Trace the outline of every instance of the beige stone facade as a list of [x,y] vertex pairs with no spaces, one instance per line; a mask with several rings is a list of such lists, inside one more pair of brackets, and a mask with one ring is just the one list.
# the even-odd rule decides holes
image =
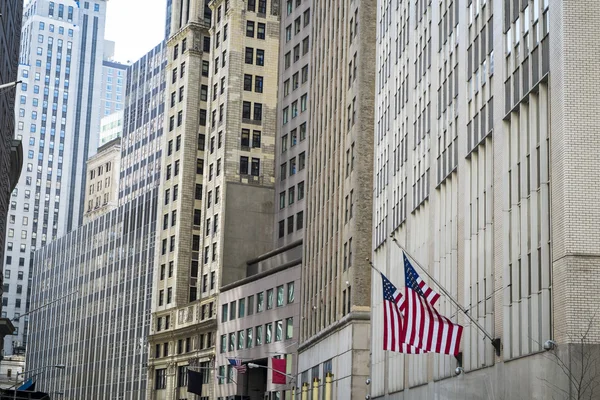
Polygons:
[[322,385],[327,372],[333,373],[335,382],[333,397],[341,399],[364,399],[366,394],[365,379],[369,373],[370,266],[366,260],[371,254],[373,139],[373,111],[375,80],[375,47],[376,7],[373,1],[339,1],[330,2],[312,1],[311,16],[313,29],[310,80],[310,127],[308,135],[308,163],[304,260],[302,274],[300,343],[299,348],[299,385],[311,384],[317,378]]
[[[159,212],[159,226],[153,295],[153,314],[150,341],[149,392],[151,399],[188,399],[185,369],[189,366],[210,370],[214,367],[216,320],[216,301],[220,286],[246,277],[246,261],[270,250],[272,245],[274,165],[278,64],[270,61],[277,57],[279,38],[278,2],[255,2],[254,10],[245,1],[211,1],[189,0],[173,1],[171,33],[168,43],[167,92],[161,185],[162,200]],[[206,374],[203,397],[214,399],[214,374]],[[243,85],[247,75],[251,76],[252,86]]]
[[121,139],[117,137],[99,148],[97,153],[88,159],[87,164],[87,173],[85,199],[84,223],[116,209],[118,205],[119,178],[121,153]]
[[[598,320],[592,322],[597,302],[596,282],[600,268],[598,257],[600,236],[594,227],[599,221],[598,191],[588,183],[597,179],[595,156],[600,148],[597,132],[598,119],[597,104],[592,99],[600,81],[597,41],[592,33],[600,24],[600,7],[596,1],[538,1],[504,2],[480,0],[463,5],[454,1],[403,3],[391,8],[387,1],[377,1],[377,75],[373,247],[373,263],[399,287],[404,287],[401,252],[390,239],[390,234],[428,269],[489,333],[503,342],[499,357],[488,339],[442,295],[438,310],[464,325],[461,360],[441,355],[408,356],[383,351],[382,280],[374,274],[372,285],[371,398],[402,399],[438,398],[443,399],[500,399],[595,398],[590,392],[578,391],[577,384],[570,385],[560,362],[579,380],[582,354],[597,358]],[[544,345],[549,339],[557,343],[556,348],[545,353]],[[597,370],[592,370],[581,381],[597,380]],[[589,328],[582,349],[577,346]],[[460,365],[465,373],[456,376],[455,371]]]

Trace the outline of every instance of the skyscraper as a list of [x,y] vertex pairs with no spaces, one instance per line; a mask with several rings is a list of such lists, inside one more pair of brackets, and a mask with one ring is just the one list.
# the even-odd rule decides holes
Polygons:
[[[120,164],[118,207],[91,220],[76,230],[50,243],[35,253],[33,284],[32,307],[47,306],[32,314],[32,332],[27,354],[28,369],[63,363],[68,367],[63,371],[47,371],[38,386],[50,393],[63,392],[67,398],[141,400],[146,399],[149,328],[158,202],[165,89],[165,45],[161,43],[128,68],[126,87],[125,128],[123,135],[120,162],[114,163],[107,158],[95,157],[89,163],[96,168],[88,172],[89,184],[103,182],[102,190],[109,190],[116,185],[113,167]],[[106,189],[106,177],[112,180]],[[63,300],[49,303],[65,295]]]
[[[301,374],[299,384],[311,384],[316,378],[323,382],[327,372],[333,373],[337,382],[332,397],[343,399],[364,399],[366,391],[364,380],[369,375],[370,295],[370,267],[367,261],[371,254],[372,187],[373,173],[373,121],[376,8],[373,1],[340,1],[330,2],[312,1],[311,14],[313,28],[309,98],[308,166],[303,267],[301,297],[302,301],[298,370]],[[289,0],[286,7],[297,7],[298,2]]]
[[[597,30],[600,25],[600,4],[596,1],[482,1],[402,2],[393,7],[386,1],[377,1],[377,69],[374,234],[374,264],[402,287],[401,252],[390,239],[391,234],[454,296],[500,345],[498,349],[442,295],[438,304],[440,312],[466,325],[459,359],[441,355],[408,356],[383,352],[381,279],[373,277],[373,301],[371,397],[414,399],[488,397],[493,398],[550,398],[560,391],[588,399],[594,396],[585,388],[598,377],[579,372],[588,357],[598,357],[597,311],[598,291],[585,289],[598,286],[600,235],[596,227],[600,220],[600,193],[594,186],[598,176],[595,158],[599,151],[597,91],[600,83]],[[468,380],[452,378],[458,366],[468,373]]]
[[[82,215],[86,158],[96,150],[99,121],[99,104],[96,99],[99,87],[106,1],[81,2],[81,7],[70,1],[32,0],[24,7],[19,75],[23,82],[17,92],[15,137],[24,143],[24,169],[16,189],[9,213],[9,223],[6,240],[6,270],[11,271],[11,278],[6,281],[3,302],[7,303],[7,315],[12,318],[29,311],[29,282],[32,266],[32,252],[77,225]],[[22,350],[26,346],[28,325],[27,318],[21,318],[17,324],[18,334],[4,346],[5,354],[12,354],[14,346]]]
[[304,231],[306,181],[306,170],[308,144],[307,135],[309,131],[309,85],[311,49],[311,3],[307,0],[298,2],[288,1],[281,17],[279,60],[280,68],[278,102],[280,117],[278,121],[278,134],[275,148],[277,177],[275,194],[276,214],[275,222],[276,246],[283,246],[303,238]]
[[[216,314],[201,310],[213,310],[220,287],[246,276],[246,261],[272,249],[274,182],[274,152],[276,131],[278,66],[276,62],[279,46],[279,2],[264,1],[248,2],[218,1],[174,1],[168,55],[168,109],[166,113],[163,171],[161,186],[162,198],[158,224],[161,228],[157,245],[151,348],[154,353],[150,361],[149,380],[154,396],[186,396],[186,389],[177,379],[179,368],[211,361],[215,351]],[[179,344],[191,340],[189,350],[179,351]],[[211,381],[204,387],[208,396],[213,388]]]
[[[15,91],[16,87],[10,84],[18,80],[18,61],[22,14],[22,2],[1,2],[0,9],[0,52],[3,56],[0,62],[0,85],[10,85],[0,90],[0,140],[0,265],[4,267],[5,239],[9,208],[11,201],[10,196],[18,181],[22,166],[23,157],[22,144],[14,139],[14,115]],[[2,341],[5,334],[12,334],[13,324],[7,321],[7,313],[1,309],[5,305],[4,298],[0,310],[3,316],[0,320],[0,337]],[[0,275],[0,286],[3,286],[5,276],[4,269]]]

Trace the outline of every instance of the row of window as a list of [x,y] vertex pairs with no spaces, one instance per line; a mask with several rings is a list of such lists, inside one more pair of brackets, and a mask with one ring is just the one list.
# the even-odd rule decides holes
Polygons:
[[[302,27],[302,23],[301,18],[300,16],[295,19],[293,24],[294,28],[294,35],[296,35],[300,33]],[[286,43],[290,41],[292,38],[292,24],[289,24],[286,28],[285,33],[285,37]],[[310,9],[307,9],[303,14],[304,22],[303,26],[305,27],[309,24],[310,20]]]
[[[224,353],[244,349],[249,349],[253,347],[262,345],[263,343],[268,344],[272,343],[274,338],[275,342],[292,339],[293,337],[293,317],[285,318],[285,333],[284,330],[284,320],[279,320],[273,323],[268,323],[264,325],[260,325],[253,328],[248,329],[221,335],[220,340],[220,353]],[[275,328],[275,334],[273,338],[273,328]]]
[[[4,283],[3,286],[3,293],[9,293],[10,291],[10,286],[8,283]],[[16,293],[18,294],[22,294],[23,286],[21,285],[17,285],[16,289]],[[22,277],[21,279],[23,279]]]
[[[286,8],[287,10],[287,15],[289,15],[291,14],[293,10],[294,2],[295,1],[295,7],[297,8],[301,6],[303,0],[287,0]],[[305,21],[305,27],[308,23],[308,21],[306,18]]]
[[[294,215],[292,215],[287,218],[287,235],[294,233]],[[301,211],[296,214],[296,230],[300,230],[303,229],[303,211]],[[279,221],[278,226],[278,238],[283,238],[285,235],[285,219]]]
[[298,142],[298,130],[299,132],[299,137],[300,141],[304,141],[306,138],[306,122],[300,125],[299,128],[295,128],[291,130],[289,134],[283,135],[281,139],[281,152],[284,153],[288,150],[288,140],[290,148],[295,146]]
[[[296,199],[296,192],[297,190],[297,200],[299,201],[304,198],[304,181],[298,183],[296,190],[296,186],[290,187],[287,192],[288,203],[287,205],[291,205],[295,203]],[[286,207],[286,191],[280,192],[279,199],[280,203],[278,208],[282,209]]]
[[303,170],[306,166],[306,152],[301,152],[297,157],[299,158],[293,157],[287,162],[282,163],[280,166],[280,178],[283,182],[286,178],[288,170],[288,164],[289,166],[289,176],[295,175],[299,171]]
[[293,73],[291,80],[289,79],[285,80],[283,86],[284,93],[284,97],[287,97],[290,93],[290,85],[292,91],[298,89],[300,85],[300,79],[302,84],[306,83],[308,80],[309,70],[308,65],[303,66],[300,72]]
[[[252,315],[256,312],[257,313],[263,312],[265,308],[265,292],[261,291],[255,295],[251,295],[246,298],[239,299],[238,301],[232,301],[231,303],[222,305],[221,318],[221,322],[231,321],[237,318],[241,318]],[[274,298],[275,292],[277,297],[276,302],[276,307],[282,307],[286,304],[290,304],[294,302],[294,282],[289,282],[287,285],[287,299],[285,296],[284,285],[280,285],[275,289],[268,289],[266,292],[266,309],[268,310],[273,309],[275,300]],[[256,298],[256,309],[255,306],[255,296]]]
[[301,55],[304,56],[304,55],[308,54],[310,47],[310,42],[308,36],[303,39],[302,44],[302,54],[300,48],[300,44],[298,44],[291,50],[284,55],[284,68],[287,70],[292,64],[292,57],[293,59],[293,64],[300,60]]
[[[45,22],[39,22],[39,30],[44,32],[45,28]],[[48,28],[49,32],[55,32],[55,25],[53,24],[49,24]],[[58,28],[58,34],[63,35],[65,30],[64,27],[60,26]],[[74,33],[73,29],[68,29],[68,36],[72,38]],[[22,76],[27,77],[27,74]]]
[[[291,118],[293,119],[297,117],[299,113],[298,100],[292,102],[291,106],[288,106],[283,109],[283,126],[289,122],[290,113],[291,109]],[[307,110],[308,100],[307,94],[303,94],[300,99],[300,112],[304,112]]]
[[[4,278],[9,279],[10,279],[11,275],[11,270],[5,270],[4,273]],[[18,271],[17,279],[19,280],[23,280],[24,278],[24,272],[22,271]]]

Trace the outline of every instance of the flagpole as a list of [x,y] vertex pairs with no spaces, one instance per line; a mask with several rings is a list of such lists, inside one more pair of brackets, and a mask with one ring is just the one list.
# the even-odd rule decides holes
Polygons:
[[[497,356],[500,356],[501,348],[501,338],[493,338],[475,319],[470,316],[465,308],[461,306],[440,283],[420,264],[417,261],[414,257],[412,257],[408,251],[401,246],[393,235],[390,235],[391,239],[396,245],[399,248],[430,278],[440,289],[452,303],[456,305],[457,307],[491,342],[492,345],[495,349]],[[372,268],[376,268],[371,264]]]

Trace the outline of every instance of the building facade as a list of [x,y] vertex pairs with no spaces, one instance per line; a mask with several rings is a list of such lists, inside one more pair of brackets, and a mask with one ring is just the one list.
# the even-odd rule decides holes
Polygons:
[[[152,399],[170,399],[185,388],[178,387],[177,372],[179,368],[190,364],[211,362],[215,355],[216,312],[211,318],[192,311],[215,306],[219,287],[246,277],[246,261],[272,249],[274,182],[274,152],[276,129],[278,65],[266,61],[277,57],[279,42],[279,3],[269,1],[249,2],[237,1],[172,1],[171,38],[168,43],[167,109],[166,114],[162,180],[161,184],[162,206],[159,217],[161,230],[157,247],[151,350],[162,344],[163,352],[150,361],[149,384]],[[177,342],[190,338],[192,351],[182,357],[177,352]],[[205,387],[204,396],[212,396],[214,374]],[[206,342],[200,344],[200,333]]]
[[[146,399],[149,328],[157,213],[159,198],[160,171],[165,85],[165,47],[162,42],[129,67],[127,71],[125,121],[118,162],[110,167],[111,180],[109,187],[112,192],[118,190],[118,208],[98,216],[70,234],[52,242],[36,254],[32,309],[67,294],[65,299],[32,314],[32,337],[27,356],[28,369],[63,362],[68,368],[63,371],[48,371],[40,383],[47,393],[64,392],[64,399]],[[108,161],[103,159],[99,165],[94,164],[95,179],[101,178],[105,187]],[[109,143],[107,149],[111,155],[118,149]],[[102,175],[98,177],[98,167],[104,166]],[[102,148],[97,155],[102,158]]]
[[275,218],[276,246],[282,246],[303,238],[304,232],[306,170],[308,144],[307,135],[309,131],[309,85],[311,50],[311,4],[310,0],[296,1],[286,1],[281,17],[279,59],[280,71],[279,75],[278,108],[280,117],[278,121],[278,132],[275,149],[277,178],[275,192],[276,217]]
[[100,98],[102,111],[101,118],[117,112],[123,112],[125,99],[125,88],[127,81],[127,75],[128,67],[127,65],[108,60],[102,60],[102,81],[101,86],[102,92]]
[[[2,267],[0,277],[0,287],[4,287],[5,274],[4,270],[5,262],[5,241],[9,209],[12,200],[11,195],[18,181],[22,166],[22,160],[23,156],[21,143],[14,140],[14,129],[15,87],[0,89],[0,134],[0,263]],[[20,43],[22,14],[22,2],[3,2],[0,6],[0,51],[4,56],[0,62],[0,85],[9,84],[18,80],[18,63]],[[5,304],[4,297],[0,310],[2,314],[0,321],[0,346],[3,346],[4,335],[12,335],[14,327],[7,317],[7,311],[2,309]]]
[[[590,399],[596,395],[585,389],[596,385],[597,376],[578,372],[591,356],[597,358],[599,337],[595,309],[597,290],[584,298],[579,288],[594,284],[600,263],[597,252],[600,236],[591,226],[600,221],[599,192],[587,186],[598,174],[591,157],[599,151],[597,106],[594,100],[600,76],[599,45],[592,32],[600,25],[600,5],[594,1],[484,1],[461,3],[455,1],[399,3],[377,1],[377,75],[373,247],[373,263],[398,286],[403,285],[400,251],[390,239],[391,234],[424,266],[493,337],[502,340],[499,354],[490,343],[443,295],[438,306],[441,313],[465,325],[459,359],[440,355],[407,356],[383,351],[382,285],[379,276],[372,277],[373,301],[371,397],[391,399],[540,398],[571,396]],[[455,377],[457,367],[465,372]]]
[[[15,113],[15,137],[23,142],[24,168],[10,205],[5,247],[5,270],[11,270],[11,278],[5,282],[6,289],[3,300],[8,317],[12,318],[29,310],[29,280],[31,276],[32,252],[68,231],[71,226],[79,224],[82,216],[85,178],[85,161],[96,149],[99,120],[97,96],[99,87],[106,1],[82,2],[82,8],[70,1],[35,0],[29,2],[24,10],[20,54],[19,77],[22,81],[17,90]],[[16,335],[4,345],[5,354],[13,354],[13,347],[22,352],[27,344],[28,318],[22,318],[16,325]]]
[[312,48],[310,65],[320,67],[310,69],[310,92],[307,175],[306,220],[301,296],[301,315],[299,353],[299,385],[310,384],[317,379],[322,384],[327,373],[333,373],[333,398],[364,399],[366,394],[365,379],[369,375],[370,331],[370,267],[367,261],[371,254],[373,135],[373,120],[375,45],[376,9],[373,1],[353,1],[328,3],[313,1],[311,6],[312,30]]
[[65,370],[48,369],[38,385],[47,393],[64,392],[64,399],[115,399],[146,400],[147,339],[149,331],[156,216],[158,204],[158,187],[115,209],[98,217],[72,232],[50,243],[35,253],[32,303],[32,307],[38,307],[66,295],[70,295],[39,310],[31,315],[32,331],[27,356],[27,369],[32,370],[48,365],[65,364]]
[[123,110],[121,110],[103,117],[101,118],[100,125],[100,130],[98,148],[113,140],[122,136],[123,130],[123,126],[124,114]]
[[118,196],[121,150],[121,139],[117,138],[110,142],[99,148],[97,153],[88,159],[87,163],[88,179],[86,183],[86,208],[84,216],[84,223],[116,208],[118,204]]
[[[271,358],[286,358],[286,373],[295,378],[297,371],[297,355],[300,307],[296,292],[300,285],[302,254],[302,241],[298,241],[248,262],[248,278],[221,287],[217,307],[219,311],[218,326],[218,351],[214,368],[217,377],[215,395],[217,400],[239,397],[253,400],[274,399],[290,399],[292,390],[296,384],[295,379],[287,378],[287,384],[272,384]],[[237,373],[227,359],[239,359],[248,367],[246,373]],[[249,363],[259,365],[257,368],[248,368]]]

